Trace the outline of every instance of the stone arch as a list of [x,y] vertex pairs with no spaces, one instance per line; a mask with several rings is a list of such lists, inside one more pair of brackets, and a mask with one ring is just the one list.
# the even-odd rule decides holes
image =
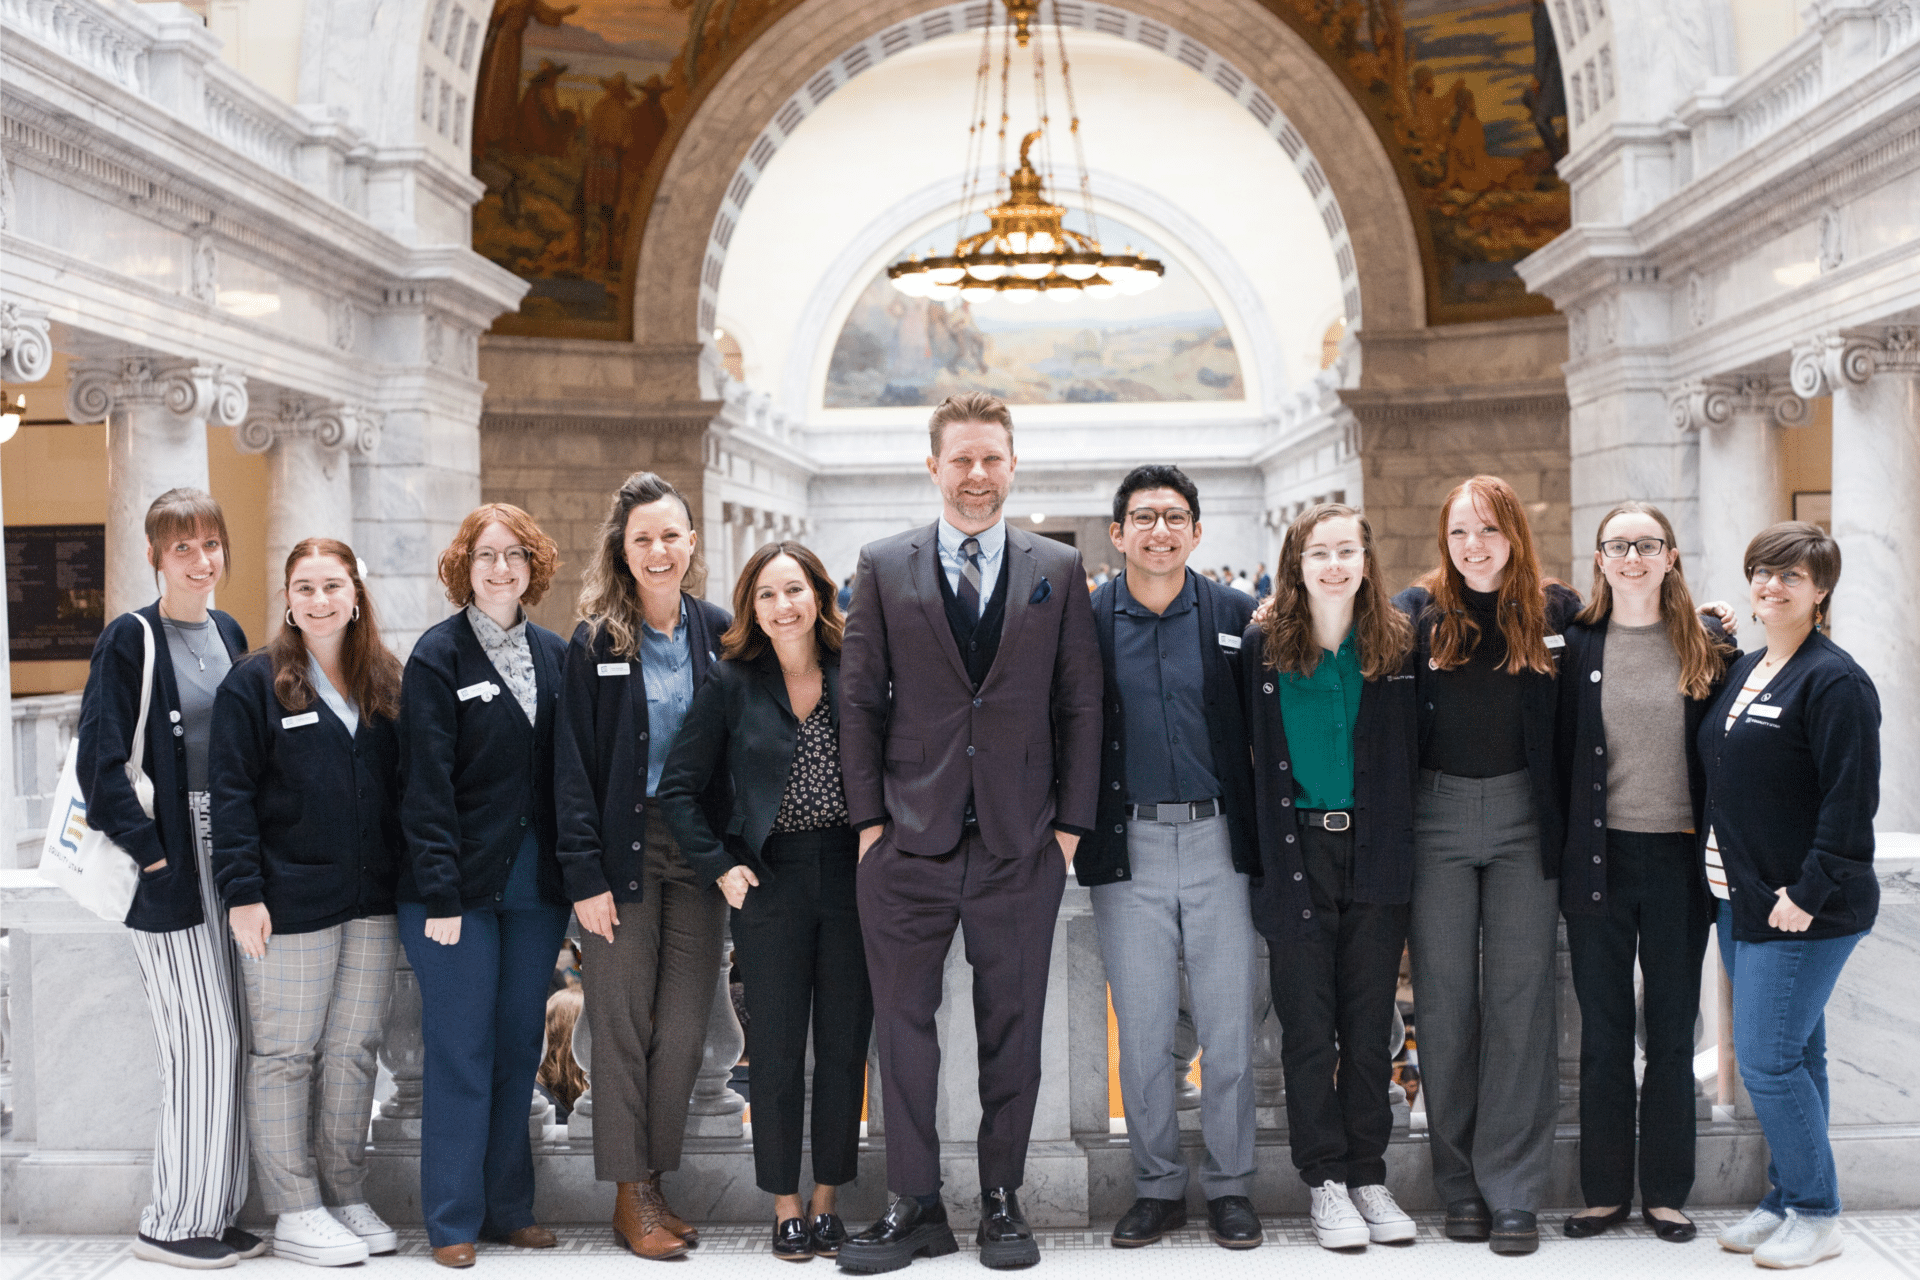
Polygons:
[[[686,118],[657,182],[672,198],[653,202],[634,268],[634,339],[645,346],[680,346],[703,337],[702,301],[711,302],[731,230],[728,211],[750,196],[740,182],[803,117],[842,82],[898,48],[963,29],[968,6],[901,0],[859,6],[848,0],[816,0],[776,18],[739,52]],[[1354,286],[1348,310],[1383,328],[1414,328],[1425,322],[1425,283],[1418,235],[1403,200],[1395,165],[1341,80],[1304,39],[1255,0],[1137,0],[1127,6],[1061,3],[1061,16],[1072,25],[1128,33],[1195,67],[1266,123],[1314,191],[1331,235],[1346,251],[1339,264]],[[1349,221],[1342,207],[1367,211],[1357,224]],[[1236,51],[1231,61],[1213,52],[1223,47]]]

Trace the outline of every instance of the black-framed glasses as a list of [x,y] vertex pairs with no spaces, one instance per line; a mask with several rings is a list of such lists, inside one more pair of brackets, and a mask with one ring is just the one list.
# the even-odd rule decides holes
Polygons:
[[1666,541],[1658,537],[1644,537],[1637,539],[1611,539],[1603,541],[1600,545],[1601,552],[1607,558],[1624,558],[1630,551],[1636,551],[1642,558],[1651,558],[1662,553],[1667,547]]
[[1169,530],[1178,532],[1187,529],[1193,520],[1191,511],[1180,508],[1172,508],[1161,511],[1142,506],[1129,512],[1128,517],[1133,527],[1142,531],[1150,531],[1163,519]]
[[1796,569],[1777,571],[1764,568],[1755,568],[1750,577],[1751,584],[1756,587],[1764,587],[1772,580],[1777,580],[1780,586],[1791,591],[1808,581],[1808,575]]

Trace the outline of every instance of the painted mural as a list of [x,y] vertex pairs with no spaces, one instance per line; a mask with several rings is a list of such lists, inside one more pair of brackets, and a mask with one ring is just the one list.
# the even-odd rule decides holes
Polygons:
[[688,104],[693,88],[717,67],[720,55],[770,13],[777,0],[585,0],[563,5],[544,0],[495,0],[480,65],[472,136],[474,173],[487,188],[474,213],[474,247],[532,284],[519,313],[497,326],[506,331],[616,337],[625,326],[624,263],[646,213],[637,207],[644,178],[674,119]]
[[1022,306],[996,298],[977,304],[960,297],[945,303],[903,296],[879,273],[861,293],[838,336],[830,358],[823,401],[826,409],[932,405],[957,392],[988,391],[1013,404],[1099,403],[1245,400],[1246,392],[1239,358],[1222,316],[1199,281],[1146,236],[1104,217],[1099,228],[1107,244],[1126,244],[1166,262],[1167,274],[1160,287],[1144,294],[1095,301],[1071,293],[1065,303],[1049,296]]
[[1568,148],[1564,83],[1544,0],[1270,0],[1289,14],[1360,94],[1404,164],[1416,216],[1424,216],[1433,246],[1429,267],[1434,319],[1470,319],[1548,307],[1544,300],[1529,297],[1513,266],[1569,226],[1570,194],[1553,170]]

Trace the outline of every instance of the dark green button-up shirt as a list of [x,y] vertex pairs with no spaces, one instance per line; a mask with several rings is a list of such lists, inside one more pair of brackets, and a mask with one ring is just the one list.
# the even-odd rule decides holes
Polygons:
[[1319,810],[1351,808],[1355,802],[1353,733],[1364,685],[1353,633],[1350,629],[1336,654],[1324,651],[1311,676],[1279,672],[1275,694],[1280,700],[1298,807]]

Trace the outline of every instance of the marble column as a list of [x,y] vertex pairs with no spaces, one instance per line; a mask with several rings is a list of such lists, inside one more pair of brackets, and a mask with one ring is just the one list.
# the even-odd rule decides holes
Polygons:
[[267,412],[249,417],[235,434],[235,446],[244,453],[266,453],[269,466],[268,515],[265,555],[269,635],[278,632],[283,620],[285,558],[293,546],[307,537],[330,537],[352,545],[354,534],[354,508],[350,458],[372,456],[379,441],[381,415],[360,407],[316,402],[292,395],[280,397]]
[[1746,545],[1758,531],[1787,517],[1780,472],[1779,430],[1808,422],[1808,402],[1783,382],[1757,375],[1702,380],[1677,389],[1668,401],[1675,427],[1698,434],[1699,547],[1681,547],[1690,585],[1697,601],[1721,600],[1741,607],[1748,596],[1742,566]]
[[1827,393],[1833,396],[1832,461],[1833,534],[1842,551],[1843,573],[1833,602],[1833,638],[1854,657],[1874,681],[1881,703],[1882,788],[1876,826],[1880,831],[1920,831],[1920,795],[1911,782],[1920,775],[1920,596],[1911,589],[1916,564],[1920,564],[1920,327],[1903,325],[1823,335],[1794,350],[1793,389],[1802,395]]
[[244,376],[222,366],[142,355],[80,362],[72,365],[67,396],[67,415],[73,423],[107,423],[106,613],[109,618],[152,601],[156,593],[155,574],[146,557],[144,522],[149,505],[162,493],[177,487],[208,488],[207,425],[236,426],[246,418],[248,397]]

